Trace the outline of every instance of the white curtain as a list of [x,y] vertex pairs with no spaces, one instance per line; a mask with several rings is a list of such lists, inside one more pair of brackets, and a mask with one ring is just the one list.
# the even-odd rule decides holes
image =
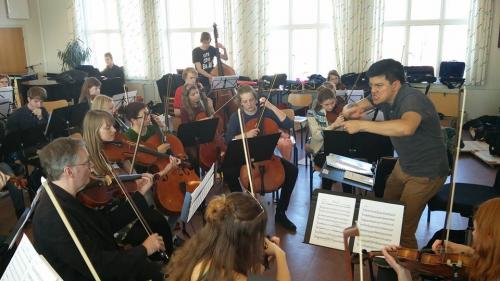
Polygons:
[[364,71],[372,63],[381,56],[381,47],[383,26],[384,4],[384,0],[332,0],[333,10],[333,27],[335,50],[337,61],[337,70],[341,73],[357,72]]
[[468,28],[466,69],[466,82],[467,84],[479,86],[485,84],[487,65],[489,58],[490,42],[492,37],[494,6],[493,0],[472,0],[468,24]]
[[240,75],[248,76],[253,79],[261,77],[265,72],[267,59],[266,58],[267,51],[266,46],[267,29],[266,0],[258,0],[254,1],[250,0],[228,0],[224,2],[225,12],[224,16],[225,20],[226,47],[231,55],[230,62],[235,70]]

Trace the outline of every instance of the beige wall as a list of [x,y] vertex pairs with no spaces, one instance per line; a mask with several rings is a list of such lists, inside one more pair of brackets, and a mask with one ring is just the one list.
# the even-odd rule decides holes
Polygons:
[[43,64],[34,68],[36,72],[43,71],[43,65],[44,62],[42,46],[42,38],[40,32],[40,28],[38,2],[37,0],[29,0],[29,19],[8,19],[7,14],[6,0],[0,0],[0,27],[21,27],[23,31],[27,65],[33,65],[41,63]]

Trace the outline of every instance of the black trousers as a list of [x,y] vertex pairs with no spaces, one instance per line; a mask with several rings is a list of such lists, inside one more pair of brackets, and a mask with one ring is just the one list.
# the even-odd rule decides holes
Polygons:
[[[141,209],[142,214],[146,221],[149,225],[154,233],[158,233],[163,239],[165,246],[167,255],[171,256],[173,249],[173,244],[172,235],[167,220],[156,210],[152,208],[147,209]],[[125,237],[123,241],[127,244],[136,245],[140,245],[148,236],[144,228],[140,222],[136,221],[130,230]],[[153,260],[161,260],[161,259],[158,253],[156,253],[149,257]]]
[[[285,173],[285,178],[284,183],[281,190],[280,198],[278,202],[276,212],[278,213],[286,211],[288,207],[298,174],[298,168],[291,163],[284,159],[280,158],[281,162],[283,165]],[[242,188],[238,180],[240,172],[240,167],[223,167],[224,180],[229,187],[232,192],[241,192]],[[254,187],[256,188],[255,192],[258,192],[258,187]],[[271,173],[273,171],[267,171]]]

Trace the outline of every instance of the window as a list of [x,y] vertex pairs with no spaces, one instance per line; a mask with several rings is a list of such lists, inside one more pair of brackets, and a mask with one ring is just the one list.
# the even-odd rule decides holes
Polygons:
[[79,17],[83,19],[83,36],[87,44],[92,51],[89,63],[97,67],[101,70],[105,68],[104,54],[111,51],[115,65],[124,66],[124,68],[127,78],[143,79],[147,77],[147,46],[145,37],[142,1],[138,0],[129,0],[125,1],[113,0],[81,0],[80,4],[82,11],[76,11],[83,14]]
[[428,65],[434,67],[437,75],[440,62],[452,60],[465,61],[466,53],[467,22],[470,8],[470,0],[385,0],[384,28],[382,48],[382,58],[392,58],[400,61],[405,65]]
[[325,76],[329,70],[334,69],[336,65],[332,27],[332,5],[330,0],[274,0],[269,2],[269,35],[267,39],[268,49],[268,63],[266,69],[267,74],[281,73],[286,72],[289,79],[306,78],[312,74],[318,73]]
[[161,73],[175,73],[177,69],[183,69],[190,66],[194,66],[192,62],[192,50],[196,47],[200,46],[200,34],[205,31],[212,33],[212,45],[214,45],[213,24],[216,23],[219,35],[218,41],[224,43],[223,0],[189,0],[185,1],[167,0],[159,1],[158,8],[158,21],[159,41],[162,65],[161,66]]

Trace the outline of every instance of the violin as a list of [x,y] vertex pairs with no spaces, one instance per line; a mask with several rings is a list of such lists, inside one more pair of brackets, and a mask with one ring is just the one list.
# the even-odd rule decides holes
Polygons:
[[326,117],[328,121],[329,124],[331,124],[335,122],[337,118],[341,115],[343,107],[347,104],[346,103],[344,99],[340,97],[337,97],[335,106],[332,111],[326,113]]
[[[77,194],[77,198],[86,206],[90,208],[97,208],[105,206],[111,204],[115,199],[122,198],[123,195],[118,186],[117,182],[107,178],[103,179],[96,179],[92,180],[89,184]],[[123,183],[128,193],[136,192],[138,188],[135,180],[143,177],[139,174],[132,174],[130,175],[127,174],[123,175],[117,175]]]
[[[460,253],[444,253],[438,254],[431,252],[420,252],[416,249],[403,248],[399,248],[394,251],[388,251],[390,255],[396,258],[401,265],[410,270],[422,273],[428,275],[451,279],[451,278],[465,275],[467,270],[472,265],[472,259],[471,255]],[[370,258],[382,255],[382,251],[373,251],[368,253]]]

